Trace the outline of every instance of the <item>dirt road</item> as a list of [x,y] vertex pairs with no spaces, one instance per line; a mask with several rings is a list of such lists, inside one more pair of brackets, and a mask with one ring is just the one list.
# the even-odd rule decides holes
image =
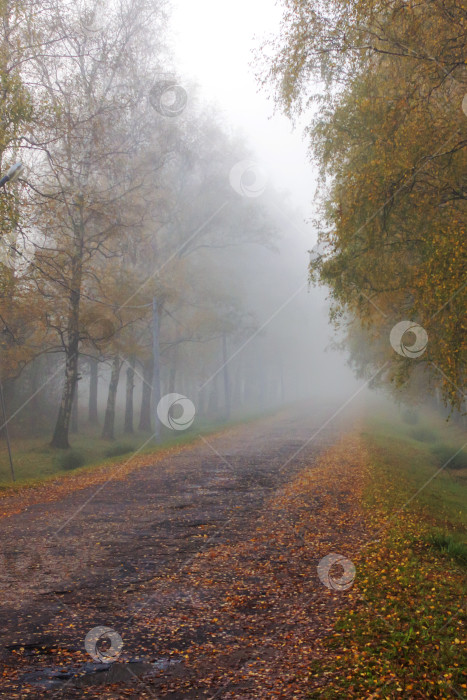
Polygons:
[[[349,418],[340,414],[324,426],[337,407],[332,405],[272,417],[201,439],[199,443],[107,483],[61,492],[57,498],[13,496],[0,523],[2,530],[2,573],[1,652],[4,669],[0,692],[4,698],[215,698],[306,698],[306,662],[300,670],[296,650],[305,661],[313,654],[313,638],[327,633],[342,598],[322,585],[315,570],[319,559],[332,551],[343,551],[362,536],[353,485],[324,472],[315,488],[310,480],[318,456],[335,444],[349,425]],[[84,648],[87,633],[100,625],[115,630],[110,641],[94,644],[94,657]],[[290,487],[306,473],[308,487],[291,492]],[[114,664],[105,663],[110,653],[118,659]],[[332,508],[344,518],[331,517]]]

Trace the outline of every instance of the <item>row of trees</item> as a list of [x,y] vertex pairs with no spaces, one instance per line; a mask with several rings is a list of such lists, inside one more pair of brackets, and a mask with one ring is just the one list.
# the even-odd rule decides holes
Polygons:
[[[2,194],[0,205],[3,252],[1,272],[0,316],[2,323],[2,375],[17,409],[27,402],[37,420],[38,403],[47,409],[59,382],[63,386],[51,445],[67,449],[78,380],[85,374],[89,380],[89,419],[97,421],[99,367],[104,363],[110,373],[103,436],[114,437],[116,394],[123,366],[127,372],[125,428],[133,430],[133,394],[135,375],[142,379],[140,427],[147,430],[151,425],[151,398],[156,405],[161,391],[180,391],[180,385],[196,394],[200,406],[218,403],[218,387],[211,397],[199,387],[207,380],[224,386],[224,413],[228,413],[233,400],[226,360],[255,328],[257,323],[244,303],[235,269],[224,251],[249,244],[272,245],[276,223],[266,200],[239,196],[228,181],[234,164],[252,156],[242,141],[225,126],[212,108],[198,105],[195,86],[180,86],[167,68],[172,63],[166,47],[167,11],[165,0],[0,0],[3,35],[0,56],[1,103],[0,138],[1,169],[21,158],[27,165],[27,176]],[[239,375],[238,388],[248,374],[245,362],[231,365]],[[278,393],[277,382],[270,381],[266,391]],[[239,389],[238,403],[244,402],[246,389]],[[185,352],[196,344],[200,352]]]
[[[285,9],[281,35],[267,45],[268,61],[262,68],[261,81],[272,86],[279,107],[292,117],[309,110],[312,115],[308,130],[311,148],[321,168],[320,217],[320,254],[311,257],[310,278],[329,286],[333,303],[332,318],[345,332],[353,363],[359,373],[367,376],[379,367],[386,367],[379,380],[414,400],[423,400],[430,393],[456,413],[465,411],[466,358],[467,244],[467,77],[465,63],[467,44],[467,9],[455,0],[324,0],[318,3],[307,0],[282,0]],[[395,353],[389,341],[391,329],[402,320],[413,321],[415,331],[421,326],[429,339],[425,352],[414,358],[409,355],[416,337],[409,332],[402,340],[407,356]]]

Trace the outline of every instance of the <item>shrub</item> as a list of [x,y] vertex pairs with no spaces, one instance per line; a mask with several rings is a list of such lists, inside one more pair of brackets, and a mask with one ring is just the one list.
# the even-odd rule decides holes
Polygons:
[[462,450],[456,454],[458,448],[444,444],[440,444],[432,448],[432,453],[435,455],[441,466],[448,463],[446,468],[453,470],[467,469],[467,453],[465,449]]
[[428,429],[424,428],[415,428],[410,433],[411,437],[419,441],[424,442],[434,442],[436,439],[434,432]]
[[106,450],[105,456],[110,457],[115,457],[133,452],[136,450],[135,446],[125,443],[117,443],[111,447]]
[[429,541],[434,548],[448,555],[465,566],[467,566],[467,545],[463,542],[456,540],[451,535],[435,532],[429,536]]
[[85,457],[82,453],[77,450],[70,449],[64,452],[57,459],[59,465],[61,469],[66,470],[72,470],[80,467],[84,465],[86,461]]
[[411,425],[414,425],[418,423],[419,418],[418,414],[416,410],[412,408],[407,408],[409,409],[405,409],[402,413],[402,419],[407,423]]

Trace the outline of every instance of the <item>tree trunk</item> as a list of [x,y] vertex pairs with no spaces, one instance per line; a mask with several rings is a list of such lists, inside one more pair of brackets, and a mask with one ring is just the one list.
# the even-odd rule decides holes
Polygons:
[[106,410],[103,429],[102,433],[102,437],[106,439],[113,440],[114,438],[115,422],[115,415],[116,397],[120,373],[121,363],[120,357],[116,355],[113,360]]
[[127,434],[134,434],[134,429],[133,425],[134,403],[133,399],[134,395],[134,386],[135,364],[136,360],[134,354],[130,358],[130,362],[126,372],[126,394],[125,413],[124,432]]
[[151,430],[151,404],[152,382],[153,365],[152,358],[143,363],[143,376],[142,393],[141,408],[139,424],[139,430],[146,432]]
[[97,358],[89,358],[90,375],[89,396],[88,417],[88,421],[94,425],[99,425],[98,416],[98,377],[99,363]]
[[75,434],[78,433],[78,411],[79,407],[78,402],[79,386],[77,383],[75,390],[75,392],[72,407],[70,428],[71,432]]
[[243,363],[240,357],[234,364],[233,371],[235,376],[232,387],[231,391],[232,397],[232,405],[237,408],[241,408],[243,404]]
[[11,414],[10,406],[5,389],[6,382],[2,381],[0,376],[0,391],[3,396],[0,417],[0,440],[6,440],[8,436],[9,426],[8,424],[9,418],[7,414]]
[[208,402],[208,414],[213,417],[217,414],[218,408],[218,374],[216,374],[211,381],[211,389]]
[[70,447],[68,439],[72,406],[78,375],[78,363],[80,332],[79,326],[80,316],[80,300],[82,276],[84,236],[84,226],[82,216],[82,211],[79,212],[80,219],[74,230],[74,248],[72,262],[69,304],[64,348],[65,352],[65,379],[59,411],[51,443],[52,447],[66,449]]
[[68,438],[70,425],[71,412],[74,395],[76,387],[77,377],[78,343],[78,334],[76,334],[66,351],[65,379],[59,411],[51,443],[51,447],[66,449],[70,447]]
[[168,393],[175,393],[175,382],[177,371],[177,347],[175,346],[173,353],[172,360],[169,373]]
[[159,337],[159,311],[156,297],[154,297],[153,302],[153,382],[152,397],[153,411],[155,430],[155,438],[157,442],[160,437],[160,422],[157,413],[157,409],[161,396],[160,360]]
[[29,406],[29,414],[28,416],[29,430],[31,434],[39,434],[40,428],[43,427],[39,424],[38,417],[43,415],[40,411],[39,391],[40,387],[39,382],[42,358],[40,357],[33,361],[31,369],[31,400]]
[[197,394],[197,415],[200,416],[204,416],[205,414],[205,392],[203,388],[199,389],[198,387]]

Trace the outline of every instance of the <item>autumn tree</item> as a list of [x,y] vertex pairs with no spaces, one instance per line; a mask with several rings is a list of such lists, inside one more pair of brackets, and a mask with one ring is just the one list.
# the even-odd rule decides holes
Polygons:
[[[99,299],[101,284],[98,263],[120,255],[119,244],[125,232],[138,226],[140,222],[133,217],[132,194],[144,183],[145,172],[138,169],[137,153],[145,138],[144,123],[149,110],[147,95],[153,80],[152,68],[158,52],[151,53],[154,29],[162,27],[164,18],[162,3],[149,3],[144,0],[136,0],[131,3],[95,3],[80,5],[70,2],[46,5],[40,18],[32,17],[28,28],[31,50],[29,71],[34,77],[34,98],[42,110],[33,137],[34,146],[41,154],[36,159],[34,183],[37,227],[46,233],[46,241],[37,252],[37,284],[43,297],[56,300],[46,312],[49,326],[57,332],[66,358],[64,388],[52,443],[56,447],[68,447],[68,431],[78,371],[78,358],[81,340],[93,333],[91,328],[83,330],[82,306],[84,301],[105,307],[107,301]],[[47,51],[33,48],[42,43],[45,35],[51,37]]]
[[[31,306],[31,290],[25,285],[18,285],[16,270],[19,266],[25,272],[25,264],[17,257],[25,247],[23,235],[18,228],[21,223],[22,204],[24,200],[24,185],[20,182],[0,189],[0,316],[2,323],[2,372],[4,377],[15,378],[32,355],[25,341],[34,331],[32,323],[34,316]],[[20,73],[25,50],[19,28],[24,16],[26,3],[9,0],[0,0],[0,174],[4,175],[10,166],[19,159],[21,140],[28,131],[33,116],[32,101]]]
[[[310,146],[322,169],[320,239],[326,254],[312,258],[310,279],[329,285],[333,301],[332,318],[339,325],[360,319],[352,328],[367,332],[368,363],[382,367],[389,363],[384,378],[402,388],[414,373],[424,376],[425,386],[441,390],[447,403],[457,409],[463,408],[466,356],[466,222],[467,88],[464,61],[467,38],[467,11],[456,2],[325,2],[318,5],[301,0],[286,0],[282,36],[272,45],[272,59],[263,77],[275,86],[277,101],[291,117],[310,107],[313,115],[309,126]],[[428,337],[427,349],[416,358],[395,353],[389,341],[392,328],[404,318],[423,328]],[[410,348],[414,337],[405,336],[403,346]]]

